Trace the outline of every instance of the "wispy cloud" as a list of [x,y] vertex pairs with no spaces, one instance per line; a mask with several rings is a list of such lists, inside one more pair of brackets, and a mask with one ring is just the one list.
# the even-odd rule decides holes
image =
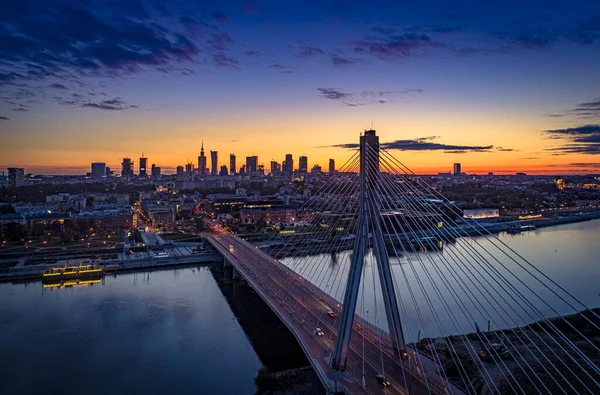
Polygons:
[[600,119],[600,98],[589,101],[577,104],[574,108],[557,112],[557,113],[548,114],[549,117],[559,118],[563,117],[581,119]]
[[554,153],[551,155],[580,154],[600,154],[600,125],[592,124],[572,128],[547,130],[543,133],[550,139],[556,141],[562,141],[563,145],[546,148],[546,150]]
[[[380,144],[382,148],[390,150],[411,151],[441,151],[448,154],[461,154],[471,152],[497,152],[492,145],[479,146],[475,145],[460,145],[440,143],[433,141],[439,138],[438,136],[429,136],[407,140],[397,140],[389,142],[385,142]],[[359,148],[359,144],[355,143],[346,143],[342,144],[337,144],[328,147],[351,149],[355,149]]]
[[324,51],[317,46],[312,44],[308,44],[302,41],[298,41],[297,46],[297,54],[299,57],[307,59],[323,55]]
[[412,94],[418,94],[424,92],[424,90],[420,89],[391,90],[387,91],[363,91],[354,93],[346,92],[331,87],[329,88],[317,88],[320,97],[330,100],[338,101],[345,106],[352,107],[376,104],[385,104],[392,101],[394,98],[405,97]]
[[6,120],[10,120],[10,118],[4,116],[0,116],[0,121]]

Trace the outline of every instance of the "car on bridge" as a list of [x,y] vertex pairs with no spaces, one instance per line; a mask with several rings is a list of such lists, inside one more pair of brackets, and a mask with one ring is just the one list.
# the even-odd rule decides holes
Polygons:
[[333,318],[337,317],[336,313],[335,312],[330,310],[330,311],[327,312],[328,315]]
[[390,382],[382,375],[377,375],[376,378],[378,383],[385,387],[390,386]]
[[318,328],[316,328],[315,331],[315,335],[319,337],[325,336],[324,335],[324,333],[322,329]]

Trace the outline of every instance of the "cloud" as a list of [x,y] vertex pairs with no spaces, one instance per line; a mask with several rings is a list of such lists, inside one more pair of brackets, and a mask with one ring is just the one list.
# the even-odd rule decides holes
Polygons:
[[18,107],[20,108],[14,108],[13,111],[20,112],[25,112],[29,111],[27,109],[23,107]]
[[116,98],[100,101],[94,101],[91,96],[84,95],[76,93],[73,93],[67,97],[57,96],[54,97],[58,104],[82,108],[92,108],[110,111],[120,111],[139,108],[138,106],[126,103],[125,101],[120,98]]
[[245,55],[251,57],[259,57],[267,55],[263,52],[255,50],[245,51]]
[[497,151],[502,152],[511,152],[520,151],[515,149],[509,148],[505,148],[500,146],[496,148]]
[[337,54],[332,54],[330,57],[331,61],[334,66],[341,67],[348,67],[355,66],[363,62],[362,60],[354,58],[347,58]]
[[97,103],[91,102],[81,104],[81,107],[86,107],[112,111],[119,111],[138,108],[137,106],[128,104],[118,98],[110,100],[105,100]]
[[331,100],[338,100],[351,96],[351,94],[342,92],[334,88],[318,88],[316,89],[320,92],[320,96]]
[[268,67],[271,69],[280,70],[283,72],[290,73],[292,72],[290,67],[280,64],[281,63],[277,63],[275,64],[270,64]]
[[546,148],[546,151],[553,152],[553,155],[560,155],[576,153],[579,154],[600,154],[600,125],[594,124],[570,128],[549,130],[545,130],[544,133],[550,140],[560,140],[564,142],[564,145]]
[[298,46],[298,51],[297,56],[307,59],[322,55],[324,54],[324,51],[318,47],[317,46],[308,44],[302,41],[298,41],[297,48]]
[[526,29],[520,29],[511,33],[498,35],[500,38],[505,40],[517,48],[526,49],[543,49],[548,48],[560,38],[559,32],[540,28],[528,28]]
[[600,168],[600,162],[591,162],[593,163],[585,162],[577,162],[575,163],[570,163],[569,166],[578,167],[599,168]]
[[339,101],[345,106],[350,107],[354,107],[375,104],[385,104],[391,102],[390,98],[405,97],[412,94],[425,92],[421,89],[389,90],[391,91],[364,91],[353,93],[345,92],[331,87],[329,88],[316,88],[319,92],[319,96],[329,100]]
[[548,114],[548,116],[556,118],[566,117],[580,119],[600,119],[600,98],[589,101],[577,104],[574,108],[562,111],[556,113]]
[[4,116],[0,116],[0,121],[6,120],[10,120],[10,118]]
[[[396,140],[394,141],[381,143],[380,147],[389,150],[412,151],[441,151],[450,154],[460,154],[470,152],[493,152],[494,146],[492,145],[480,146],[458,145],[446,144],[434,142],[439,136],[429,136],[408,140]],[[328,146],[331,147],[349,149],[355,149],[359,148],[359,144],[353,143],[345,143]]]
[[370,36],[352,43],[356,53],[364,54],[387,60],[393,59],[410,57],[423,54],[426,50],[447,48],[446,44],[436,41],[426,34],[410,33],[398,33],[394,31],[378,29],[379,34],[375,36]]
[[[169,73],[191,74],[185,64],[212,64],[218,67],[236,64],[226,52],[233,43],[232,38],[220,29],[229,22],[229,17],[220,11],[209,11],[191,4],[173,2],[166,6],[154,1],[62,2],[29,2],[25,0],[4,5],[0,17],[0,90],[2,94],[0,100],[25,102],[24,91],[28,91],[29,98],[44,95],[43,89],[39,90],[39,81],[53,79],[61,81],[45,87],[58,90],[67,90],[69,85],[62,81],[68,81],[79,85],[97,83],[97,78],[113,78],[126,77],[148,70]],[[215,61],[211,63],[201,58],[205,52]]]
[[222,67],[234,67],[234,68],[238,66],[238,61],[232,57],[222,53],[213,56],[213,63],[215,66]]

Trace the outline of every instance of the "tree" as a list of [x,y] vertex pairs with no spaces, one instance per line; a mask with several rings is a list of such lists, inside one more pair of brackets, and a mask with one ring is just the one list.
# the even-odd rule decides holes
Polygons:
[[5,233],[8,238],[13,241],[18,241],[26,237],[27,236],[27,232],[25,226],[19,223],[15,222],[12,222],[7,224],[5,229]]
[[261,367],[258,372],[254,379],[256,387],[256,394],[267,394],[273,391],[276,384],[276,379],[274,375],[270,371],[267,367]]
[[0,208],[0,214],[6,214],[15,213],[16,211],[12,205],[10,204],[6,205],[1,205]]

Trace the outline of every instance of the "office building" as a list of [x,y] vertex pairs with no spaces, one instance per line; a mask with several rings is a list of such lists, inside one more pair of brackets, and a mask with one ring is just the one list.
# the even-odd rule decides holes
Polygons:
[[220,168],[219,175],[222,176],[227,176],[228,174],[228,169],[226,165],[222,165]]
[[230,154],[230,160],[229,171],[230,175],[235,175],[236,173],[236,158],[235,154]]
[[285,159],[282,165],[282,169],[284,177],[285,176],[291,176],[293,172],[294,168],[293,163],[293,158],[292,154],[286,154]]
[[333,175],[335,172],[335,163],[334,159],[329,159],[329,173]]
[[274,176],[279,176],[281,173],[281,166],[278,162],[274,161],[271,161],[270,164],[270,174]]
[[24,183],[24,168],[8,168],[8,179],[9,187],[16,188],[21,187]]
[[151,177],[157,179],[161,177],[161,167],[157,166],[154,164],[152,164],[151,169]]
[[246,157],[246,175],[253,176],[257,175],[258,165],[258,157],[256,156],[248,156],[250,157]]
[[265,174],[264,169],[264,165],[261,164],[257,166],[257,175],[260,176],[264,176]]
[[194,167],[192,163],[187,163],[185,167],[185,174],[188,176],[192,176],[194,171]]
[[198,175],[202,176],[206,176],[207,174],[206,157],[204,153],[203,142],[203,140],[201,146],[200,154],[198,157],[198,166],[197,171],[198,169]]
[[133,164],[130,158],[123,158],[122,165],[122,169],[121,176],[125,178],[127,178],[132,177],[134,172],[133,165]]
[[239,174],[243,176],[246,175],[246,165],[243,165],[240,167]]
[[101,178],[106,176],[106,164],[103,162],[95,162],[91,163],[91,177],[94,178]]
[[218,152],[216,151],[210,151],[211,155],[211,175],[217,175],[218,173]]
[[184,173],[184,167],[182,166],[177,166],[176,171],[176,175],[179,179],[179,177],[183,177]]
[[316,166],[315,164],[311,170],[311,173],[317,175],[315,174],[320,174],[322,172],[322,168],[317,163]]
[[454,177],[455,176],[460,176],[462,174],[461,171],[461,164],[459,163],[454,163],[453,170]]
[[142,152],[142,156],[140,159],[140,177],[148,177],[148,158],[145,158],[143,153]]
[[109,177],[113,175],[111,170],[110,167],[106,166],[105,171],[106,178],[107,177]]
[[307,157],[305,156],[300,156],[299,159],[299,164],[298,171],[304,173],[306,173],[308,170],[308,166]]

